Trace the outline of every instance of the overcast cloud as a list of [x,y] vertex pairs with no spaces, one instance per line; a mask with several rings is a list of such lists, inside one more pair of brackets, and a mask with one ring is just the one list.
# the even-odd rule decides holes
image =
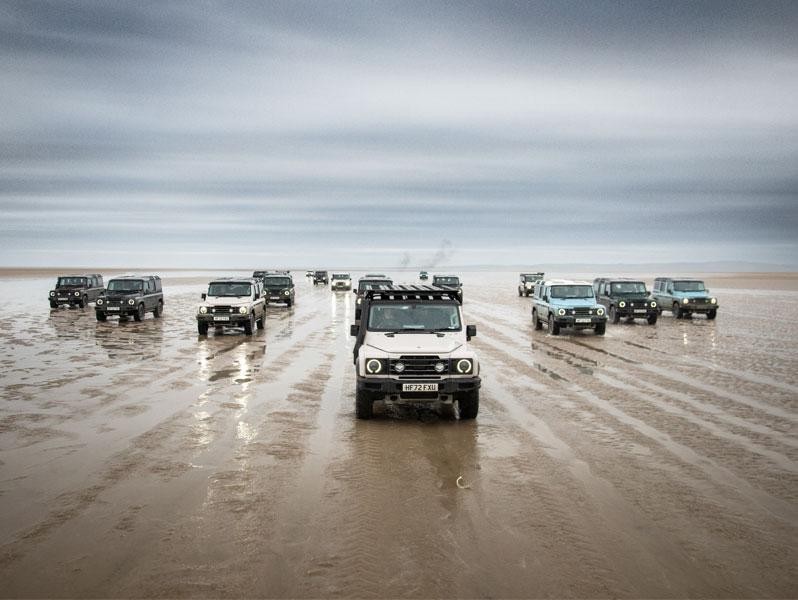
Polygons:
[[798,266],[798,2],[449,2],[72,2],[0,2],[0,265],[215,267],[421,265],[444,247],[448,264],[504,264],[565,262],[754,261]]

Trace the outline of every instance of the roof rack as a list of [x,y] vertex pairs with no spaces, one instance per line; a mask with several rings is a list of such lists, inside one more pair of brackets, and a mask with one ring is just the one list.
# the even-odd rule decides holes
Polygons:
[[393,301],[422,300],[440,300],[461,302],[456,290],[442,288],[426,285],[404,284],[396,284],[391,286],[386,286],[380,289],[373,289],[365,291],[365,297],[370,300]]

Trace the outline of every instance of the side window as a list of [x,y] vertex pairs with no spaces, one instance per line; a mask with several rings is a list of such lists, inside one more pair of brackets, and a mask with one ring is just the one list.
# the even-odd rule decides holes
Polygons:
[[153,279],[149,279],[147,282],[147,293],[151,293],[155,291],[155,283]]

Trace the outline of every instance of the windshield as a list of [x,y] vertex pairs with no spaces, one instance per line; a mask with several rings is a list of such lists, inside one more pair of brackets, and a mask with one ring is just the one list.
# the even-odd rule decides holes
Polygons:
[[251,295],[251,284],[246,282],[212,282],[209,286],[207,295],[217,297],[247,297]]
[[59,277],[57,283],[57,287],[70,286],[85,286],[87,283],[87,279],[83,277]]
[[701,281],[674,281],[674,290],[682,292],[698,292],[705,291],[704,283]]
[[613,294],[647,294],[644,282],[619,282],[611,284],[611,290]]
[[579,299],[594,298],[594,292],[592,286],[588,285],[559,285],[551,287],[551,298],[570,299]]
[[453,304],[408,303],[392,303],[388,304],[377,304],[370,307],[368,330],[373,331],[456,331],[461,329],[458,306]]
[[325,271],[316,271],[315,274],[317,276],[326,276],[327,274],[327,272]]
[[289,287],[291,282],[290,278],[286,277],[270,277],[264,279],[264,285],[267,287]]
[[256,278],[262,278],[269,273],[267,272],[269,271],[257,271],[253,272],[253,277]]
[[368,281],[360,281],[358,285],[358,291],[361,292],[374,289],[385,289],[393,285],[391,280],[370,280]]
[[435,283],[445,285],[459,285],[459,277],[435,277]]
[[524,281],[527,282],[533,282],[538,280],[542,278],[543,274],[528,274],[524,275]]
[[335,280],[346,280],[350,279],[350,278],[349,274],[338,273],[332,275],[332,279]]
[[143,280],[112,280],[108,283],[107,290],[110,292],[132,292],[143,291]]

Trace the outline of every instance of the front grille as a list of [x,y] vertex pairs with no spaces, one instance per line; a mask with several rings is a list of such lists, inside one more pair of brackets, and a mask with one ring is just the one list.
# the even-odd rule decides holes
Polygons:
[[[450,361],[434,355],[411,355],[389,360],[389,374],[399,376],[400,379],[439,379],[450,372]],[[434,367],[439,362],[444,363],[444,370],[440,373],[436,371]],[[405,366],[404,370],[400,373],[396,371],[396,364],[401,362]]]
[[689,299],[690,303],[698,303],[702,304],[709,303],[709,298],[691,298]]
[[233,312],[232,307],[230,306],[215,306],[210,309],[210,312],[214,314],[229,314]]
[[577,307],[572,310],[572,314],[579,316],[588,316],[594,313],[594,309],[587,307]]

